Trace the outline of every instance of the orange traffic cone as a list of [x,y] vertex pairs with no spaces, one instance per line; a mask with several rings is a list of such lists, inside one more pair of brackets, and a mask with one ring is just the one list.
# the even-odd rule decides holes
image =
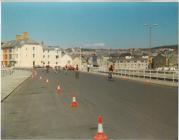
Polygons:
[[151,83],[150,80],[145,80],[145,84],[150,84]]
[[105,133],[103,131],[103,127],[102,123],[103,121],[102,116],[99,116],[98,119],[98,131],[93,140],[109,140]]
[[71,106],[72,107],[74,108],[78,106],[78,104],[76,100],[76,97],[72,97],[72,101]]
[[56,89],[56,92],[59,93],[63,90],[61,88],[59,84]]

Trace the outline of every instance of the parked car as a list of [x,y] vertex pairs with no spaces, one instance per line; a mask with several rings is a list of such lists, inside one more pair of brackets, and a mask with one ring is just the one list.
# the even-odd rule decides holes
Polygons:
[[74,67],[70,65],[70,66],[67,67],[67,69],[72,71],[75,70],[75,67]]

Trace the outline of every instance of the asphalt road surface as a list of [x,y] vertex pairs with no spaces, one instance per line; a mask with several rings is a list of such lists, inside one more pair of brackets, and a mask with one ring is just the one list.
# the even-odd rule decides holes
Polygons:
[[[178,101],[177,88],[157,85],[153,85],[146,83],[127,80],[117,79],[110,81],[106,80],[106,77],[98,75],[85,73],[80,73],[79,79],[75,79],[75,75],[73,71],[66,74],[62,71],[59,73],[55,73],[54,71],[50,71],[50,73],[42,72],[42,70],[38,70],[38,73],[35,79],[29,78],[20,86],[2,103],[1,124],[1,131],[2,139],[92,139],[95,135],[97,131],[97,117],[102,114],[103,118],[103,126],[105,134],[111,139],[151,139],[149,140],[158,139],[165,140],[163,139],[176,140],[178,136]],[[78,108],[71,108],[72,96],[75,96],[78,103]],[[55,90],[57,86],[59,82],[62,89],[61,94],[57,94]],[[45,83],[45,78],[48,78],[49,84]],[[43,76],[41,81],[38,76]]]

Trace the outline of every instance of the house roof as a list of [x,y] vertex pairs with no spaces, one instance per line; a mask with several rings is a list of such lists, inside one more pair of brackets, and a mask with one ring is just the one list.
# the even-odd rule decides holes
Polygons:
[[129,59],[124,58],[126,57],[121,57],[116,60],[118,61],[141,61],[148,60],[148,58],[142,58],[142,56],[135,56]]
[[39,45],[39,43],[35,41],[31,40],[21,40],[19,41],[13,40],[9,41],[8,41],[4,43],[1,47],[4,48],[12,48],[21,46],[27,44],[35,45]]

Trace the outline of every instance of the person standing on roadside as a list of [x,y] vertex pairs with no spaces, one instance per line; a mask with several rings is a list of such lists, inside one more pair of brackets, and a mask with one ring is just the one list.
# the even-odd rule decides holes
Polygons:
[[48,74],[49,70],[49,65],[47,65],[46,67],[46,71]]
[[87,68],[88,73],[90,69],[90,65],[88,63]]
[[75,72],[75,78],[78,79],[79,79],[79,70],[78,65],[76,65]]
[[68,68],[66,64],[64,69],[65,71],[64,72],[66,76],[67,74],[67,72]]

